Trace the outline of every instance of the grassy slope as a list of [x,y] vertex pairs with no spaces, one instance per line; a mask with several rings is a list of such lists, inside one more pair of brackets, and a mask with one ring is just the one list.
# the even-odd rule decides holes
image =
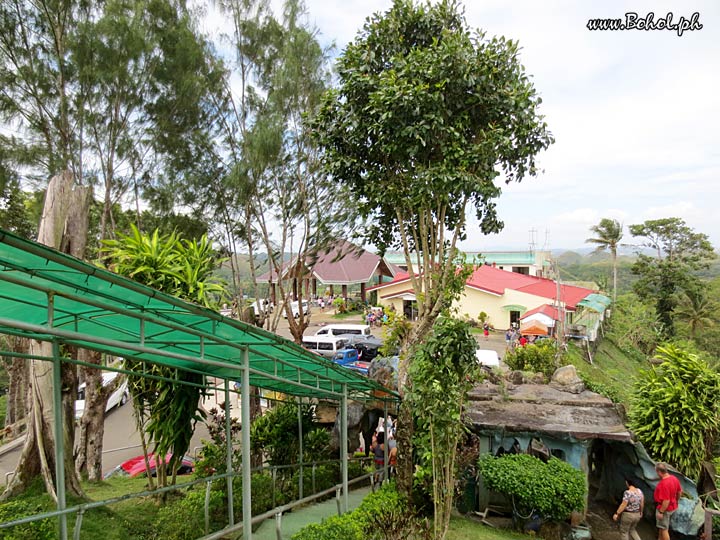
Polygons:
[[[159,504],[151,498],[121,501],[108,507],[89,510],[83,516],[81,538],[102,538],[106,540],[126,540],[147,538],[147,531],[152,531]],[[143,478],[130,479],[117,477],[98,484],[83,483],[83,489],[90,500],[98,501],[146,490],[147,480]],[[35,512],[55,510],[55,506],[50,496],[45,493],[39,477],[37,482],[23,494],[11,500],[21,501],[25,507]],[[11,529],[0,532],[1,539],[6,531],[11,537],[30,538],[34,534],[25,528],[24,534],[17,530]],[[75,524],[76,514],[68,516],[68,527],[71,535]],[[84,502],[68,496],[68,507]],[[58,523],[56,518],[52,518],[52,524]],[[18,514],[12,518],[20,518]]]
[[597,350],[593,356],[593,364],[588,364],[586,352],[570,344],[567,361],[576,366],[577,370],[582,377],[601,387],[607,388],[609,392],[600,392],[610,397],[614,394],[615,400],[624,404],[629,410],[633,387],[637,373],[640,369],[647,367],[647,363],[640,359],[638,355],[628,355],[608,339],[601,339]]

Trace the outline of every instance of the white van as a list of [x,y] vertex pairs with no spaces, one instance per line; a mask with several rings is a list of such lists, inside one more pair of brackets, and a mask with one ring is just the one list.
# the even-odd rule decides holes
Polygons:
[[371,335],[371,329],[369,325],[361,324],[330,324],[323,327],[316,332],[314,336],[329,336],[352,335],[356,335],[366,337]]
[[333,358],[337,352],[347,347],[347,340],[342,338],[331,336],[309,336],[307,337],[303,337],[302,344],[304,348],[329,358]]
[[[290,305],[292,314],[294,318],[298,318],[300,314],[300,305],[298,301],[292,301]],[[307,301],[303,300],[302,303],[302,310],[304,315],[309,315],[310,311],[309,305]],[[284,307],[282,309],[283,318],[287,318],[287,313]]]
[[[106,406],[106,413],[115,407],[124,405],[129,400],[129,394],[127,384],[127,377],[123,377],[123,381],[109,397]],[[84,412],[86,383],[81,383],[78,389],[78,397],[75,403],[75,418],[80,419]],[[102,372],[103,387],[110,386],[120,374],[117,372]]]

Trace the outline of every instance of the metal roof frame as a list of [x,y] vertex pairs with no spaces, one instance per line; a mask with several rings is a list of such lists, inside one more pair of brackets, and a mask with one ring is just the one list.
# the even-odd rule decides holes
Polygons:
[[209,376],[232,380],[240,379],[243,351],[249,351],[250,385],[297,396],[339,399],[342,395],[342,386],[347,385],[349,399],[359,400],[398,400],[396,393],[363,376],[307,351],[289,340],[248,324],[225,317],[215,311],[181,300],[37,243],[26,240],[0,229],[0,332],[43,340],[55,340],[115,355],[199,372]]

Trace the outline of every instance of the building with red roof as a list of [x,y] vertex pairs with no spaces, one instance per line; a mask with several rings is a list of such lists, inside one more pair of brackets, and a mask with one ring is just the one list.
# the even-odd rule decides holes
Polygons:
[[[477,267],[466,281],[465,292],[453,306],[459,315],[478,320],[481,312],[485,313],[490,324],[497,328],[507,328],[513,323],[518,323],[526,314],[541,313],[556,320],[559,318],[557,306],[566,314],[566,321],[570,323],[580,301],[596,291],[588,288],[558,283],[551,279],[502,270],[494,266],[482,265]],[[379,305],[394,306],[395,310],[412,316],[412,304],[416,298],[408,272],[403,272],[395,275],[392,281],[380,284],[368,289],[377,291]]]
[[[303,276],[298,276],[297,257],[292,258],[282,266],[280,279],[291,280],[296,284],[298,279],[305,279],[309,280],[311,294],[318,295],[318,282],[322,287],[319,295],[323,295],[328,288],[331,295],[338,294],[334,287],[341,287],[342,297],[347,297],[348,285],[360,285],[361,299],[365,300],[366,284],[376,281],[380,282],[383,277],[394,277],[399,270],[396,266],[388,263],[381,257],[363,249],[345,240],[338,240],[329,250],[307,257],[300,266]],[[274,303],[274,288],[278,280],[277,273],[274,269],[263,274],[257,278],[259,282],[269,283],[272,298]],[[293,285],[293,291],[296,291],[296,285]]]

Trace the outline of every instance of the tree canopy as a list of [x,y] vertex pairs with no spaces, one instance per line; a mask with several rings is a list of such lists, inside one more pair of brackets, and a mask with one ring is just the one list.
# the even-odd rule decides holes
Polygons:
[[350,43],[338,61],[339,87],[328,92],[316,124],[318,138],[324,148],[326,170],[340,182],[348,183],[360,202],[361,211],[371,219],[367,232],[368,239],[382,249],[401,246],[406,235],[411,248],[423,250],[430,237],[439,242],[439,226],[464,236],[466,205],[472,203],[484,234],[501,229],[493,201],[501,191],[492,181],[503,171],[507,182],[536,174],[535,155],[553,141],[537,108],[541,101],[518,59],[518,44],[502,37],[487,39],[482,32],[471,32],[456,1],[419,5],[407,0],[398,0],[387,13],[370,16],[356,39]]
[[680,218],[665,218],[656,220],[648,220],[641,224],[629,225],[632,236],[645,238],[641,245],[655,251],[655,257],[640,252],[632,270],[640,278],[634,285],[635,292],[642,298],[654,301],[659,319],[664,327],[664,333],[669,337],[675,335],[672,313],[679,303],[679,291],[697,289],[699,284],[696,272],[709,266],[710,261],[717,256],[706,234],[696,232]]

